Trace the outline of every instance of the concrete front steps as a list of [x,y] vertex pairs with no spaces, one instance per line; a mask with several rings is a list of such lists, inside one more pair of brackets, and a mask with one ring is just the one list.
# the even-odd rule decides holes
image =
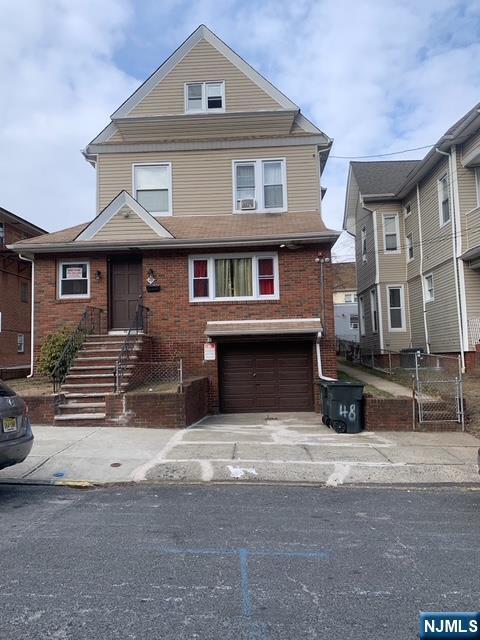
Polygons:
[[[55,424],[70,426],[84,425],[90,422],[101,425],[106,419],[106,396],[115,393],[115,367],[125,341],[125,336],[101,335],[89,335],[85,340],[77,354],[61,388],[64,400],[56,407]],[[137,359],[142,350],[144,335],[136,335],[131,353],[122,384],[122,389],[126,389]]]

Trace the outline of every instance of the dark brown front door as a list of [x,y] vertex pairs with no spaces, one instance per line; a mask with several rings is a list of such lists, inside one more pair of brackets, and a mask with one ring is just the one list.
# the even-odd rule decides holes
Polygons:
[[314,409],[313,392],[312,342],[291,342],[253,343],[241,343],[220,345],[220,404],[222,412],[291,411],[310,411]]
[[133,321],[136,308],[142,293],[142,266],[141,259],[123,258],[111,260],[110,267],[110,329],[128,329]]

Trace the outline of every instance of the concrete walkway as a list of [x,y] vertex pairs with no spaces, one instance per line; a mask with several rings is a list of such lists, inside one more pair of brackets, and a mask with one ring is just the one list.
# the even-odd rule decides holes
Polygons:
[[480,441],[469,434],[461,433],[366,432],[351,435],[337,434],[322,425],[318,414],[308,413],[289,414],[249,414],[208,417],[194,427],[185,430],[89,427],[34,427],[35,441],[31,456],[22,464],[0,471],[0,482],[17,481],[59,483],[84,480],[96,483],[159,481],[181,482],[238,481],[313,483],[335,486],[343,484],[448,483],[479,484],[477,457]]
[[381,377],[364,371],[358,367],[350,366],[338,360],[337,365],[337,369],[358,380],[387,393],[394,397],[412,397],[412,390],[404,386]]

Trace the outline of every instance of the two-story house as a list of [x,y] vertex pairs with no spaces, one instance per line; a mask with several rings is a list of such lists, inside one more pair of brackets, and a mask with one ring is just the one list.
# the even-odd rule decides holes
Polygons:
[[[315,377],[335,375],[335,346],[330,272],[325,262],[339,233],[326,228],[321,217],[321,176],[332,140],[302,115],[299,108],[202,24],[113,114],[107,127],[89,143],[83,154],[96,170],[96,215],[87,223],[16,244],[14,248],[35,260],[35,349],[37,354],[43,337],[66,324],[77,323],[86,304],[103,310],[103,332],[120,340],[131,325],[139,300],[149,311],[148,334],[154,342],[157,358],[182,357],[186,375],[209,376],[211,411],[312,410],[315,405]],[[103,359],[97,371],[104,390],[111,391],[111,371]],[[76,390],[75,397],[82,396],[81,381],[69,377],[69,391]],[[89,367],[89,380],[96,370]]]
[[422,160],[407,161],[352,162],[350,166],[345,207],[344,228],[355,236],[359,305],[360,337],[361,347],[379,353],[385,350],[395,351],[412,347],[439,354],[448,353],[461,354],[463,365],[474,367],[475,349],[480,340],[480,106],[479,103],[445,133]]
[[337,340],[359,343],[359,323],[357,293],[356,270],[356,262],[332,263],[333,279],[332,289],[333,293],[335,332]]
[[30,346],[31,318],[31,264],[29,260],[24,260],[6,246],[20,240],[44,234],[44,230],[5,209],[0,206],[0,377],[11,378],[24,375],[30,364],[31,352]]

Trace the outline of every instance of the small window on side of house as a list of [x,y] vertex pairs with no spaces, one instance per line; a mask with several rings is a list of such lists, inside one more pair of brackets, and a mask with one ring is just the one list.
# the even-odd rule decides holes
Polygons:
[[378,330],[378,311],[377,292],[376,288],[370,290],[371,315],[372,332],[377,334]]
[[440,217],[440,226],[444,226],[446,224],[450,221],[450,212],[449,189],[449,181],[447,173],[438,182],[439,211]]
[[163,164],[141,165],[133,165],[133,189],[135,199],[148,211],[153,215],[171,215],[171,166],[169,162]]
[[22,282],[20,285],[20,298],[21,302],[28,303],[29,301],[29,287],[27,282]]
[[384,225],[384,244],[385,252],[399,252],[399,236],[398,219],[398,215],[394,214],[395,215],[385,215],[383,219]]
[[357,315],[352,315],[354,314],[350,315],[350,329],[354,330],[358,330],[359,328],[359,316]]
[[365,263],[367,260],[367,244],[366,229],[364,226],[361,231],[361,247],[362,259]]
[[434,281],[433,274],[429,274],[425,276],[425,300],[426,302],[430,302],[434,300]]
[[403,287],[399,286],[389,286],[388,289],[389,313],[389,327],[390,331],[402,331],[405,329],[404,308],[404,298]]
[[185,112],[190,113],[224,112],[225,108],[225,88],[223,80],[214,82],[199,82],[189,83],[185,85]]
[[411,204],[409,203],[407,203],[404,208],[404,213],[405,217],[408,217],[411,213]]
[[408,261],[410,261],[414,259],[414,253],[413,238],[412,234],[408,234],[406,238],[407,248],[407,253]]
[[365,335],[365,318],[364,297],[360,295],[359,300],[359,321],[360,335],[363,336]]
[[17,334],[17,352],[20,353],[24,353],[25,351],[25,338],[24,334]]

